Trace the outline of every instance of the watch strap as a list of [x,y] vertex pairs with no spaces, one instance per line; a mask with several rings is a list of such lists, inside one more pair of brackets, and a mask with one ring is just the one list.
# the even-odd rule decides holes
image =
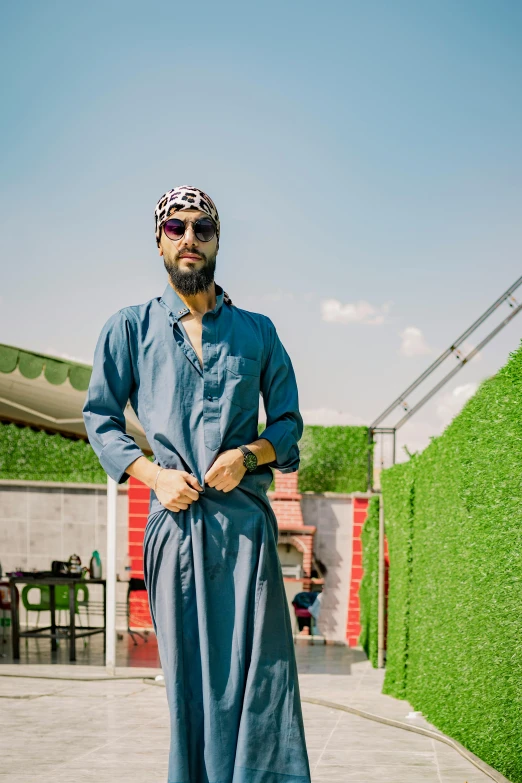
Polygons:
[[[249,472],[253,470],[257,467],[257,457],[246,445],[238,446],[243,455],[243,463]],[[254,464],[250,465],[248,463],[249,461]],[[252,459],[248,460],[249,456]]]

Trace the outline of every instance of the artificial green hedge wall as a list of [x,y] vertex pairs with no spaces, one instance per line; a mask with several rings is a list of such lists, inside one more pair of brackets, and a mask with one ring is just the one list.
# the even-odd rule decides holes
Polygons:
[[385,519],[385,532],[387,540],[390,565],[387,607],[387,655],[383,693],[406,699],[406,673],[408,662],[409,624],[412,566],[414,482],[415,457],[408,462],[397,465],[381,474],[381,480],[384,499]]
[[303,435],[299,445],[301,456],[298,481],[300,491],[327,492],[325,491],[348,493],[367,490],[368,453],[368,428],[351,426],[325,426],[305,425]]
[[380,500],[379,496],[374,496],[369,500],[368,513],[361,532],[362,552],[363,575],[359,589],[361,632],[359,638],[359,642],[374,667],[378,666],[378,609],[379,579],[378,569],[379,549],[379,512]]
[[[496,376],[486,381],[444,433],[416,458],[413,468],[413,498],[411,565],[405,555],[397,556],[399,541],[408,541],[408,482],[395,467],[383,475],[385,517],[390,516],[390,589],[396,590],[394,601],[389,604],[390,624],[394,628],[387,663],[396,670],[387,680],[387,693],[408,699],[425,717],[515,783],[522,783],[522,502],[522,347]],[[401,640],[402,625],[406,626],[407,645]],[[402,604],[409,593],[409,608]],[[409,589],[407,571],[412,569]]]
[[36,481],[102,483],[106,482],[106,475],[90,445],[85,441],[66,438],[59,434],[51,434],[41,431],[34,431],[28,427],[20,427],[14,424],[0,423],[0,479],[10,479]]
[[[52,435],[12,424],[0,424],[0,479],[38,480],[98,483],[106,481],[106,475],[88,442],[68,439],[58,434]],[[366,427],[331,427],[305,426],[303,437],[300,442],[301,456],[301,465],[299,473],[299,490],[345,492],[366,490],[366,463],[368,451],[368,432]],[[261,424],[259,428],[260,434],[266,425]]]
[[[347,493],[367,490],[368,450],[368,428],[360,426],[333,426],[305,425],[302,438],[299,442],[300,460],[298,479],[298,491],[328,492],[326,491]],[[258,432],[261,438],[265,423],[259,423]],[[275,489],[273,481],[269,490]]]

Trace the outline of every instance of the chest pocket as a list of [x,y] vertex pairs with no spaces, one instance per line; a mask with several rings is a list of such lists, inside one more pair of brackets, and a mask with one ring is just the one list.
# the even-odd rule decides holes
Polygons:
[[232,403],[245,410],[257,409],[259,405],[260,379],[261,361],[242,357],[229,355],[225,357],[225,387],[224,391],[225,395]]

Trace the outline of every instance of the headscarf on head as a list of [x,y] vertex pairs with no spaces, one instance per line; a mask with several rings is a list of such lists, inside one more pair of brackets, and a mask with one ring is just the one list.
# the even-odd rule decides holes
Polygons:
[[[180,186],[169,191],[162,196],[158,202],[155,209],[155,225],[156,241],[159,248],[160,244],[161,229],[163,224],[168,218],[172,212],[181,209],[196,209],[206,212],[214,221],[216,225],[216,232],[219,246],[220,222],[216,206],[210,197],[204,192],[197,188],[189,186]],[[232,305],[232,301],[226,291],[223,291],[225,303]]]
[[205,212],[215,221],[217,237],[219,243],[220,224],[219,217],[215,204],[209,196],[201,190],[197,188],[189,186],[179,186],[169,191],[162,196],[158,202],[155,209],[155,225],[156,241],[159,248],[160,244],[161,229],[163,224],[169,217],[173,211],[183,209],[197,209]]

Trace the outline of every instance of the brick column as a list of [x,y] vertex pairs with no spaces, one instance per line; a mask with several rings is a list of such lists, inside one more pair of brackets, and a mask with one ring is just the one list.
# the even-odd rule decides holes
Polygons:
[[303,554],[303,590],[307,591],[311,589],[311,579],[313,552],[313,538],[316,530],[315,526],[308,526],[304,524],[301,506],[301,495],[298,490],[298,472],[284,473],[274,470],[275,490],[269,494],[270,501],[278,522],[278,528],[286,533],[293,533],[292,542]]
[[274,472],[275,484],[275,491],[270,493],[270,500],[279,524],[283,524],[287,526],[303,527],[304,523],[300,503],[302,496],[298,491],[298,472],[284,474],[276,470]]

